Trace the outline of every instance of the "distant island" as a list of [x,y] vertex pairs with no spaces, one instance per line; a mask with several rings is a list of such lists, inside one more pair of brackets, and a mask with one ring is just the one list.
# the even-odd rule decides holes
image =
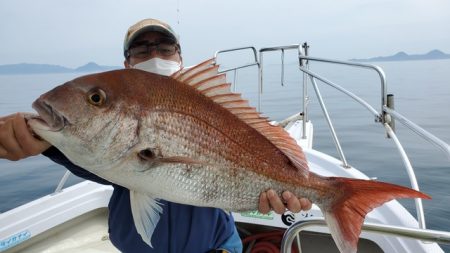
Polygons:
[[446,59],[450,59],[450,54],[447,54],[439,50],[435,49],[425,54],[412,54],[410,55],[404,52],[400,52],[394,55],[390,56],[383,56],[366,59],[350,59],[350,61],[365,62],[370,62],[391,61],[402,61],[423,60],[427,60]]
[[[99,65],[94,62],[90,62],[75,69],[65,67],[58,65],[25,63],[13,64],[0,65],[0,75],[19,74],[43,74],[66,73],[98,72],[124,68],[117,66],[107,66]],[[426,60],[446,59],[450,59],[450,54],[447,54],[439,50],[435,49],[425,54],[412,54],[410,55],[404,52],[399,52],[394,55],[388,56],[382,56],[365,59],[350,59],[350,61],[363,62],[399,61]]]
[[41,64],[37,64],[25,63],[16,64],[0,65],[0,75],[17,74],[42,74],[65,73],[90,72],[96,72],[105,71],[124,68],[117,66],[105,66],[99,65],[93,62],[89,62],[89,63],[74,69],[61,66],[57,65]]

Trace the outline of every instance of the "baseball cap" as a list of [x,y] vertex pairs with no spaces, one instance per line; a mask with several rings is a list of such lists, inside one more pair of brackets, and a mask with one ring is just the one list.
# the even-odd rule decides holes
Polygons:
[[124,43],[124,53],[126,56],[126,52],[134,40],[141,34],[145,32],[149,32],[153,31],[156,32],[160,32],[166,35],[174,40],[179,47],[179,40],[177,35],[171,27],[167,24],[159,20],[155,19],[144,19],[131,26],[128,30],[125,36]]

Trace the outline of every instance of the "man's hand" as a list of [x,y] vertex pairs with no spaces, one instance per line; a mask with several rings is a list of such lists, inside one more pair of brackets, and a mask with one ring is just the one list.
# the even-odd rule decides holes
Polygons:
[[294,196],[290,191],[286,191],[282,193],[283,202],[273,189],[267,191],[260,194],[259,207],[258,211],[264,214],[272,210],[279,214],[283,214],[286,210],[286,208],[293,213],[297,213],[303,210],[305,211],[311,209],[312,203],[308,199],[304,198],[298,198]]
[[9,115],[4,117],[0,117],[0,158],[5,158],[9,160],[16,161],[27,157],[36,155],[40,154],[51,146],[48,142],[38,139],[33,136],[32,131],[28,127],[24,115],[20,113]]

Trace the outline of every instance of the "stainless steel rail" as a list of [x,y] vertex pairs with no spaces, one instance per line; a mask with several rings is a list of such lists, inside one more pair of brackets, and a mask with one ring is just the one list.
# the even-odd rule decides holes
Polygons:
[[[302,46],[299,44],[292,44],[294,45],[280,46],[261,48],[259,51],[259,57],[260,61],[259,68],[259,83],[258,90],[261,95],[263,91],[263,69],[264,71],[263,64],[263,53],[277,51],[281,51],[282,55],[282,72],[281,83],[283,86],[284,76],[284,52],[287,50],[297,50],[299,58],[302,54]],[[307,86],[305,82],[307,76],[304,76],[303,91],[303,127],[302,138],[306,138],[306,123],[308,120],[308,114],[307,109],[308,103]],[[260,105],[261,101],[260,96],[258,96],[258,110],[260,109]]]
[[[448,232],[425,229],[411,228],[388,225],[371,223],[364,223],[362,227],[362,231],[366,232],[370,232],[404,237],[416,239],[424,241],[446,244],[450,244],[450,233]],[[326,227],[327,225],[323,218],[316,218],[300,221],[294,224],[286,230],[281,244],[281,252],[286,253],[291,253],[291,246],[294,240],[300,232],[310,227]],[[301,253],[301,246],[299,251]]]
[[[347,95],[368,109],[375,117],[375,121],[385,122],[381,119],[384,118],[382,114],[377,111],[369,104],[365,101],[346,89],[335,83],[311,71],[306,67],[302,67],[300,63],[299,68],[301,71],[309,76],[314,89],[328,125],[337,151],[342,162],[342,166],[346,168],[350,168],[350,167],[346,159],[338,138],[326,108],[322,97],[319,90],[318,86],[315,81],[315,78],[323,82]],[[384,80],[384,73],[380,68],[377,72],[381,73],[382,80]],[[300,56],[300,62],[304,59],[309,59],[312,57],[304,57]],[[370,68],[375,66],[367,65],[362,65],[366,68]],[[321,61],[328,62],[333,62],[330,60],[320,59]],[[337,61],[338,64],[346,64],[341,61]],[[315,60],[319,58],[312,58]],[[361,67],[359,63],[357,66]],[[306,99],[304,95],[304,102]],[[385,86],[386,82],[384,81],[384,85]]]
[[220,73],[230,72],[228,71],[236,70],[253,66],[259,66],[259,64],[257,56],[257,52],[256,48],[252,46],[247,46],[249,47],[243,47],[228,49],[224,50],[216,51],[214,55],[215,63],[216,64],[217,63],[217,59],[219,55],[228,52],[238,51],[247,50],[251,50],[253,51],[254,61],[255,62],[253,62],[235,67],[222,70],[221,69]]
[[[319,90],[318,86],[315,81],[315,79],[319,80],[325,83],[347,95],[368,109],[375,117],[375,121],[384,122],[384,116],[375,109],[369,104],[365,101],[346,89],[322,76],[315,73],[309,70],[307,66],[302,66],[302,62],[305,60],[319,61],[327,63],[333,63],[337,64],[354,66],[359,67],[371,69],[375,70],[379,74],[381,81],[382,90],[382,94],[386,94],[386,84],[384,72],[380,68],[376,66],[366,64],[350,63],[342,61],[337,61],[326,59],[304,56],[299,55],[299,60],[300,64],[299,68],[301,71],[309,76],[314,89],[328,125],[336,148],[340,158],[342,162],[342,166],[346,168],[350,168],[350,167],[346,159],[335,130],[332,123]],[[386,99],[382,99],[382,103],[386,103]],[[304,101],[307,100],[304,95]]]
[[338,90],[347,95],[362,105],[367,109],[376,117],[376,121],[381,121],[381,118],[380,113],[369,104],[365,101],[353,93],[347,90],[341,86],[329,80],[324,77],[309,70],[301,67],[299,69],[307,74],[314,79],[317,79],[330,86]]
[[[346,89],[318,74],[313,72],[306,68],[299,66],[300,70],[309,75],[311,79],[327,122],[332,133],[334,142],[344,166],[347,164],[345,157],[336,135],[323,103],[320,93],[315,82],[315,78],[349,96],[371,112],[375,117],[375,121],[383,124],[389,137],[393,139],[399,152],[406,170],[408,174],[412,188],[419,191],[419,188],[415,174],[409,159],[397,138],[393,130],[389,125],[394,117],[395,119],[409,128],[414,132],[438,147],[445,152],[448,158],[450,158],[450,146],[438,138],[412,122],[391,108],[387,107],[387,87],[385,74],[380,67],[373,65],[342,61],[319,58],[303,56],[299,56],[300,61],[305,60],[344,65],[368,69],[377,72],[380,79],[381,95],[381,111],[379,112],[365,101]],[[415,201],[416,212],[420,228],[426,229],[426,226],[422,200],[417,198]]]
[[322,109],[325,118],[328,125],[334,142],[338,153],[340,157],[343,164],[341,165],[345,168],[350,168],[349,164],[348,164],[341,146],[335,130],[330,118],[329,114],[324,102],[317,84],[316,83],[313,77],[311,77],[311,81],[317,97],[319,103]]
[[[393,130],[388,123],[385,123],[384,125],[387,131],[389,137],[393,140],[396,145],[401,157],[405,167],[410,180],[411,186],[414,190],[419,191],[419,187],[415,174],[414,169],[413,169],[409,159],[404,149]],[[425,217],[423,208],[422,199],[418,198],[415,198],[416,211],[419,225],[420,228],[424,229],[426,228]]]
[[[375,65],[358,63],[345,61],[334,60],[322,58],[304,56],[300,56],[299,59],[302,60],[314,61],[327,63],[343,65],[356,67],[374,70],[379,76],[380,77],[381,87],[381,102],[380,111],[384,113],[383,109],[386,105],[387,101],[387,85],[386,78],[384,72],[380,67]],[[380,121],[384,123],[385,121],[384,117],[380,117]],[[361,103],[360,99],[356,100]],[[304,71],[304,69],[300,67],[301,70]]]
[[[237,70],[253,66],[258,66],[258,70],[259,68],[259,64],[258,60],[257,51],[253,46],[249,46],[247,47],[243,47],[228,49],[224,50],[216,51],[214,55],[214,60],[215,60],[214,64],[217,64],[217,59],[219,55],[224,53],[236,51],[251,50],[252,50],[254,59],[254,61],[250,63],[241,65],[223,70],[220,70],[219,73],[225,73],[230,71],[234,71],[233,82],[233,92],[237,91],[236,90],[237,84]],[[258,105],[258,112],[260,108]],[[260,96],[260,95],[261,94],[257,95]]]
[[[256,62],[251,65],[257,65],[259,69],[259,82],[258,111],[260,108],[261,100],[260,96],[263,91],[263,53],[271,51],[281,51],[283,58],[285,50],[298,50],[299,64],[299,70],[303,72],[303,122],[305,125],[308,120],[308,105],[307,82],[309,77],[332,135],[333,140],[344,167],[349,167],[343,151],[321,95],[316,80],[318,80],[328,85],[345,94],[366,108],[375,118],[375,122],[381,123],[386,129],[387,135],[394,140],[410,179],[411,186],[416,190],[420,190],[411,164],[403,148],[397,138],[393,130],[387,124],[391,123],[393,119],[395,119],[426,140],[440,148],[450,159],[450,146],[438,138],[412,122],[391,108],[387,106],[387,84],[385,74],[381,68],[375,65],[344,61],[313,57],[307,56],[307,43],[302,46],[298,44],[285,46],[279,46],[263,48],[259,50],[259,63],[256,54],[256,50],[252,47],[241,48],[219,51],[217,52],[226,52],[251,48],[253,51]],[[310,70],[307,62],[314,61],[325,63],[335,64],[367,69],[376,72],[380,79],[380,94],[381,100],[380,111],[377,110],[368,103],[343,87]],[[416,198],[416,206],[417,218],[421,228],[426,228],[422,201]],[[306,52],[302,55],[302,48]],[[284,69],[284,64],[282,61],[282,66]],[[304,125],[303,129],[307,129]]]
[[62,191],[62,189],[68,178],[71,174],[72,173],[68,170],[67,170],[61,179],[56,188],[53,194],[56,194]]
[[430,133],[416,124],[409,120],[405,117],[399,113],[384,105],[383,109],[385,112],[393,117],[398,121],[407,127],[415,133],[423,138],[433,144],[444,152],[450,160],[450,146],[446,143],[434,135]]
[[[308,106],[310,99],[309,101],[308,90],[308,76],[304,71],[303,73],[303,103],[303,114],[304,116],[302,134],[302,138],[305,139],[307,138],[306,133],[306,124],[309,120],[309,113]],[[307,69],[309,68],[309,62],[306,60],[301,60],[300,57],[302,53],[300,49],[298,53],[299,55],[299,66],[304,68]],[[305,42],[302,46],[304,56],[308,56],[309,54],[309,45]]]

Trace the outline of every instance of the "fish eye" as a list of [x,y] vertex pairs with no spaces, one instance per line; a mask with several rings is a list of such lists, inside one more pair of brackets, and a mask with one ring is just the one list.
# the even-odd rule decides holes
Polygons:
[[100,89],[96,89],[91,91],[88,93],[87,99],[89,103],[96,106],[100,106],[104,104],[106,100],[106,95],[104,91]]

